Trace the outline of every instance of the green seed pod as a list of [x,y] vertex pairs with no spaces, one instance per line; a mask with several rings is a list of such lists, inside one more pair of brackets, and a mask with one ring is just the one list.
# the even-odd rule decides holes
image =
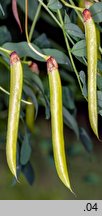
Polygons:
[[56,168],[58,175],[61,180],[65,185],[67,187],[72,191],[70,184],[67,167],[65,153],[64,141],[63,130],[63,121],[62,102],[62,90],[60,77],[57,63],[53,57],[50,57],[47,61],[47,66],[49,82],[50,92],[50,100],[51,118],[52,136],[53,147],[54,159]]
[[[30,105],[26,105],[26,123],[29,129],[33,134],[34,132],[34,126],[35,112],[35,107],[33,103],[31,98],[29,96],[27,100],[27,101],[32,103],[32,105],[28,106]],[[39,70],[38,66],[35,62],[31,62],[29,65],[29,67],[33,73],[37,74],[38,76],[39,74]]]
[[[96,27],[97,43],[98,57],[99,60],[101,60],[101,55],[99,50],[100,42],[101,44],[100,39],[100,32],[98,28]],[[93,4],[93,3],[87,0],[84,0],[85,4],[84,2],[85,6],[85,8],[89,9]]]
[[10,57],[10,92],[9,107],[8,120],[7,135],[6,150],[6,154],[8,165],[13,175],[17,178],[16,169],[16,161],[17,143],[18,127],[19,123],[20,107],[22,91],[23,76],[23,73],[21,63],[19,58],[15,51],[13,52]]
[[[35,115],[35,111],[34,104],[31,105],[27,104],[26,107],[26,123],[29,129],[33,134],[34,132],[34,123]],[[32,103],[32,101],[29,97],[27,100],[27,101]]]
[[98,137],[98,121],[97,104],[97,40],[96,27],[93,20],[91,16],[91,12],[87,9],[86,8],[83,12],[83,15],[85,27],[86,42],[87,52],[88,70],[88,108],[90,124],[96,136]]

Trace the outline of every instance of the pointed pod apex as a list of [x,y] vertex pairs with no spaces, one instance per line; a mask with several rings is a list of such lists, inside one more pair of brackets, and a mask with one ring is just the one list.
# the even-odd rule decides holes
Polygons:
[[15,178],[18,184],[19,183],[20,185],[20,181],[19,181],[17,176],[15,176]]
[[15,51],[11,53],[10,56],[10,65],[12,65],[18,62],[19,60],[20,62],[20,59],[16,52]]
[[47,61],[47,69],[48,73],[53,71],[54,70],[58,69],[58,65],[54,57],[50,56]]
[[91,12],[87,9],[86,8],[83,12],[83,16],[84,22],[86,22],[92,18]]
[[77,196],[74,191],[70,188],[71,193],[77,198]]

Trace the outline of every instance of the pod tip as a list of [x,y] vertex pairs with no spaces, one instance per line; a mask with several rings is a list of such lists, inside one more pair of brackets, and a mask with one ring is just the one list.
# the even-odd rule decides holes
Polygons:
[[65,183],[66,186],[75,197],[77,197],[75,193],[72,189],[70,185],[69,184],[68,182],[67,186]]
[[19,183],[21,182],[18,180],[18,177],[16,173],[14,174],[13,174],[18,184]]
[[16,63],[16,62],[20,60],[20,59],[16,52],[14,50],[10,55],[10,65],[12,65]]
[[47,60],[47,68],[48,72],[52,72],[54,70],[58,69],[58,65],[54,57],[50,56]]
[[85,22],[92,18],[91,12],[87,9],[86,8],[83,12],[83,14],[84,22]]
[[77,198],[77,196],[71,188],[70,189],[71,193]]

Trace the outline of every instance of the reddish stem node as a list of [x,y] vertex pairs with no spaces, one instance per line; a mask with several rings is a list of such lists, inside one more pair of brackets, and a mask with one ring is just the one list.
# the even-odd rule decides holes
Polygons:
[[83,12],[83,14],[84,22],[85,22],[92,18],[91,12],[87,9],[86,8]]
[[20,59],[16,52],[15,51],[11,53],[10,56],[10,65],[13,65],[14,64],[18,61],[20,61]]
[[54,57],[50,56],[47,61],[47,68],[48,72],[52,72],[53,70],[58,69],[58,65]]
[[31,71],[37,74],[39,74],[39,69],[37,64],[32,61],[30,65],[29,64],[29,68],[31,69]]

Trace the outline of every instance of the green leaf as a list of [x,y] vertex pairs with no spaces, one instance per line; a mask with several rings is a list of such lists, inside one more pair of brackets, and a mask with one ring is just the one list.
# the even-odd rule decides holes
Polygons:
[[56,59],[57,63],[66,65],[70,68],[71,67],[72,69],[71,64],[69,59],[65,54],[64,52],[63,54],[63,52],[56,49],[43,49],[44,54],[53,56],[53,57]]
[[74,131],[78,139],[79,139],[79,130],[78,125],[75,118],[74,119],[73,115],[71,115],[69,111],[64,107],[63,108],[63,112],[64,122],[66,125],[67,126]]
[[102,76],[101,75],[97,75],[97,85],[99,90],[102,90]]
[[70,18],[71,22],[77,24],[78,15],[76,14],[75,10],[71,10],[70,14]]
[[35,90],[36,87],[37,89],[37,99],[39,103],[45,107],[45,108],[46,119],[49,119],[50,115],[50,111],[48,98],[46,96],[44,89],[43,84],[40,78],[37,74],[31,72],[30,68],[26,65],[24,67],[24,72],[25,84],[27,80],[27,84],[28,84]]
[[[36,0],[29,0],[28,3],[29,1],[28,8],[28,16],[33,22],[33,20],[35,16],[38,5],[38,1]],[[23,12],[25,12],[25,0],[17,0],[17,4],[19,5]]]
[[[35,60],[42,61],[43,63],[44,59],[40,57],[32,51],[33,50],[29,47],[27,42],[20,42],[18,43],[6,43],[2,46],[5,48],[12,51],[16,51],[20,57],[20,58],[28,56],[26,57],[30,57],[34,59]],[[40,52],[42,52],[38,47],[33,44],[32,45],[33,47]]]
[[81,57],[75,56],[76,59],[84,65],[87,66],[86,62],[84,61],[83,57]]
[[50,40],[48,39],[45,33],[44,33],[39,36],[34,40],[34,44],[41,48],[47,48],[51,46]]
[[81,81],[83,85],[83,91],[82,92],[84,97],[87,97],[87,87],[86,80],[86,76],[84,72],[85,71],[80,71],[79,76]]
[[64,86],[63,89],[63,104],[67,109],[74,110],[75,108],[74,100],[73,95],[69,88],[67,87],[69,86]]
[[102,91],[97,91],[98,97],[98,105],[101,109],[102,107]]
[[97,66],[99,71],[102,72],[102,60],[98,60],[98,65]]
[[98,112],[101,117],[102,115],[102,110],[99,110]]
[[38,100],[40,105],[44,106],[45,108],[45,116],[47,120],[50,119],[50,104],[47,97],[45,95],[45,99],[44,97],[41,96],[43,95],[39,95]]
[[[34,59],[35,60],[41,61],[44,62],[45,60],[41,57],[40,57],[32,51],[30,47],[29,47],[27,42],[21,42],[17,43],[5,43],[2,47],[9,50],[14,51],[16,51],[20,57],[20,58],[28,56],[26,57],[30,57]],[[37,47],[36,45],[32,44],[34,48],[40,52],[45,54],[49,56],[52,55],[57,61],[57,63],[67,65],[69,67],[71,67],[70,61],[68,57],[61,51],[54,49],[42,49],[42,50]]]
[[86,41],[84,40],[80,40],[82,41],[77,42],[73,47],[71,51],[73,55],[80,57],[85,57],[86,55]]
[[24,70],[24,76],[28,81],[29,79],[30,83],[32,82],[34,84],[38,87],[40,91],[44,94],[44,87],[42,82],[39,76],[31,71],[31,69],[26,65],[23,66]]
[[90,10],[92,14],[92,16],[95,22],[98,23],[102,22],[102,2],[98,2],[100,3],[94,3],[90,8]]
[[66,32],[70,35],[73,36],[74,36],[74,39],[76,37],[82,39],[85,37],[83,32],[82,31],[77,25],[72,23],[68,23],[66,22],[64,27]]
[[65,11],[64,22],[64,26],[66,27],[70,24],[68,23],[72,23],[71,22],[70,18],[66,12]]
[[91,139],[88,134],[84,128],[79,128],[79,133],[81,141],[83,145],[87,152],[90,152],[88,153],[92,152],[93,148],[93,144]]
[[0,46],[5,43],[9,41],[11,41],[11,35],[6,26],[1,26],[0,29]]
[[48,9],[49,8],[53,11],[55,12],[59,11],[57,10],[62,8],[62,4],[57,0],[49,0],[47,7],[48,5]]
[[27,131],[26,131],[22,144],[21,148],[20,159],[20,163],[23,165],[27,164],[28,160],[29,161],[31,154],[31,147],[29,142],[29,138],[30,138],[28,135]]
[[31,186],[34,182],[35,176],[35,175],[34,171],[30,162],[27,163],[27,164],[21,167],[21,170],[26,179]]
[[[23,85],[23,90],[26,95],[31,98],[32,102],[34,105],[36,111],[35,116],[36,119],[38,112],[38,104],[37,99],[34,93],[30,87],[26,85]],[[30,106],[30,105],[29,104],[29,106]]]

